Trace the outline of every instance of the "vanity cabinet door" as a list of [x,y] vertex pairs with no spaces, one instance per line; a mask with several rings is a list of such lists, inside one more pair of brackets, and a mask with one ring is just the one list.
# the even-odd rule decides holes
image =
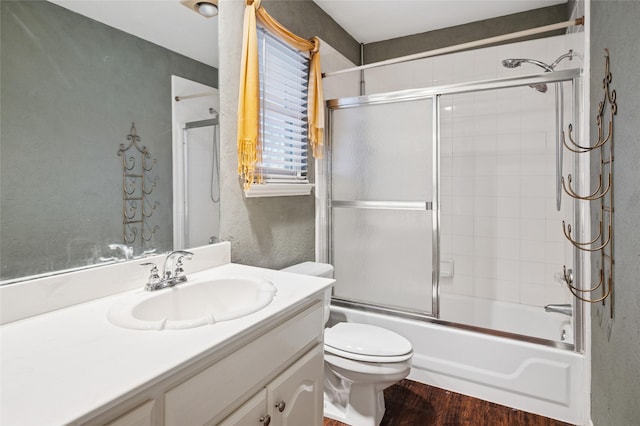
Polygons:
[[271,425],[296,426],[323,426],[323,388],[324,384],[323,359],[323,345],[321,344],[315,347],[275,379],[267,386],[269,407],[271,412]]
[[154,419],[153,417],[154,413],[155,401],[149,401],[119,417],[113,421],[106,424],[105,426],[154,426]]
[[271,417],[268,412],[267,399],[267,389],[265,388],[240,407],[232,414],[220,423],[219,426],[268,426],[271,422]]

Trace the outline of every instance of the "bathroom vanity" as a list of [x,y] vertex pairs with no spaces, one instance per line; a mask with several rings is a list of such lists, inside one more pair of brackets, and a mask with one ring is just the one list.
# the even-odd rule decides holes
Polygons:
[[109,309],[122,298],[142,290],[137,288],[5,324],[0,329],[2,359],[0,425],[57,425],[61,424],[130,426],[153,425],[175,426],[208,424],[321,425],[323,420],[323,346],[324,306],[332,280],[227,263],[209,270],[211,274],[222,279],[241,277],[271,281],[278,290],[271,303],[258,311],[240,318],[185,329],[135,330],[114,325],[108,319]]

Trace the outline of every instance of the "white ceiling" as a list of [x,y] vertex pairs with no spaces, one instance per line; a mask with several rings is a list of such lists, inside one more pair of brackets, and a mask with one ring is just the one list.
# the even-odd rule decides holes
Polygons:
[[[562,3],[567,0],[336,0],[313,0],[360,43],[368,43],[428,31]],[[52,2],[81,14],[212,66],[218,68],[218,18],[205,18],[181,5],[178,0],[49,0]]]
[[101,22],[191,58],[212,66],[218,68],[218,17],[205,18],[179,3],[179,0],[48,0],[54,3],[80,14]]

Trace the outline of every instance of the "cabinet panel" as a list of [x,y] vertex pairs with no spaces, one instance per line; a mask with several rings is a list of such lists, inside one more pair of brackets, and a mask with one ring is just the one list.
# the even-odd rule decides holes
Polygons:
[[267,424],[268,409],[267,404],[267,389],[263,389],[257,394],[244,404],[230,416],[220,423],[219,426],[266,426]]
[[155,401],[152,400],[147,402],[123,415],[115,420],[105,425],[106,426],[153,426],[153,417],[155,405]]
[[272,414],[272,424],[286,426],[323,426],[323,388],[324,384],[323,361],[323,345],[319,344],[268,385],[269,395],[268,401]]
[[290,320],[254,340],[231,355],[223,359],[165,394],[165,426],[201,425],[219,420],[221,415],[228,414],[227,409],[260,384],[265,382],[272,373],[286,364],[297,353],[312,342],[320,337],[323,331],[323,308],[321,303],[317,303]]

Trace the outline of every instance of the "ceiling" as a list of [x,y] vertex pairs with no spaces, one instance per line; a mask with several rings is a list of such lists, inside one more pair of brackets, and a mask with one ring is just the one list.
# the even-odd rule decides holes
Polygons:
[[[562,3],[567,0],[335,0],[312,0],[317,4],[360,43],[368,43],[428,31]],[[214,67],[218,68],[218,18],[205,18],[181,5],[178,0],[49,0],[54,3],[96,20]]]

